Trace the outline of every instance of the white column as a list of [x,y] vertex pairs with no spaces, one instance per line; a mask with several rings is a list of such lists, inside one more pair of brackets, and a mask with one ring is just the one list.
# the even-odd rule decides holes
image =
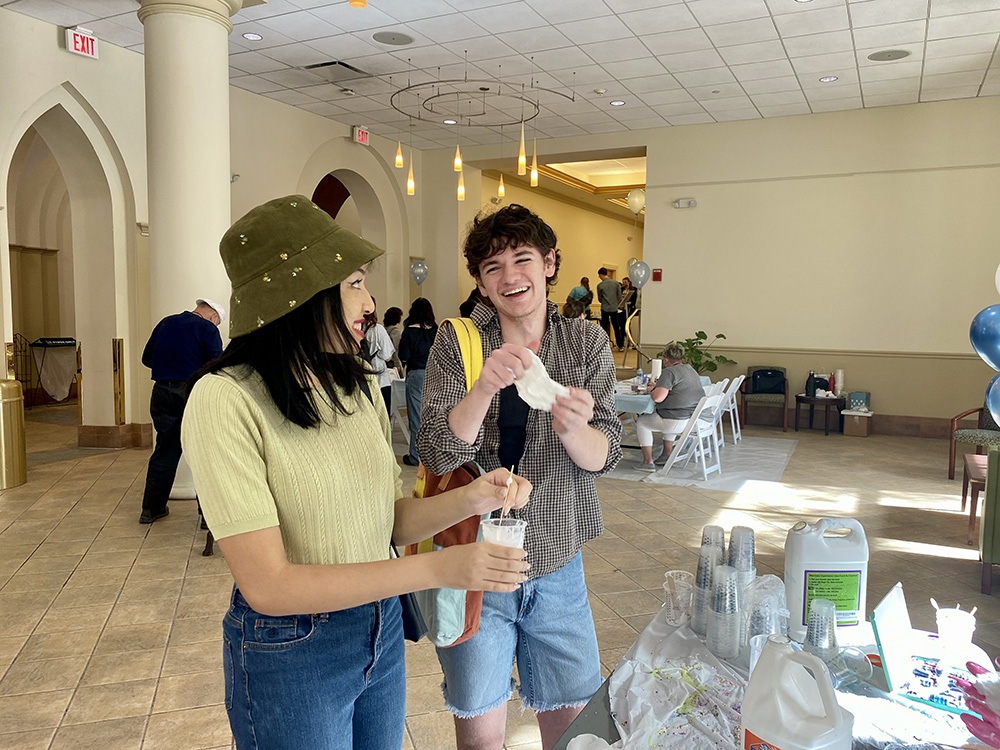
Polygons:
[[219,241],[231,223],[230,178],[230,126],[228,52],[228,36],[232,29],[229,17],[241,8],[242,0],[142,0],[138,16],[144,27],[145,79],[149,222],[151,320],[153,324],[166,315],[193,308],[196,297],[209,297],[227,306],[231,288],[218,252]]

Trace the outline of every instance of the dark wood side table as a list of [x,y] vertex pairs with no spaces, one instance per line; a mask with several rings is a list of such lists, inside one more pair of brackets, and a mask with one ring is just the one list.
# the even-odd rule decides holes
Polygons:
[[796,402],[795,407],[795,431],[798,431],[800,410],[801,404],[807,404],[809,407],[809,427],[813,428],[814,412],[815,406],[823,406],[825,410],[825,435],[829,435],[829,416],[831,407],[836,407],[837,411],[839,428],[842,432],[842,424],[840,424],[840,412],[846,407],[846,397],[809,397],[803,394],[797,394],[795,397]]

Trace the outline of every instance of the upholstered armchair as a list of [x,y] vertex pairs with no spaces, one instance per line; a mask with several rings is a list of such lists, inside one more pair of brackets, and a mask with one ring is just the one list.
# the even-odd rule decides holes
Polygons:
[[[740,388],[740,421],[743,425],[747,424],[747,408],[748,404],[776,405],[782,408],[782,425],[783,431],[787,432],[788,400],[789,385],[785,368],[774,366],[750,366],[747,370],[747,375]],[[764,369],[769,369],[781,372],[785,377],[783,393],[754,393],[753,388],[753,372]]]
[[[994,420],[988,409],[984,406],[966,411],[957,415],[951,419],[949,449],[948,479],[955,479],[957,442],[976,445],[976,454],[982,454],[982,446],[1000,446],[1000,428]],[[968,429],[958,429],[960,421],[974,414],[978,414],[978,423],[976,428]]]

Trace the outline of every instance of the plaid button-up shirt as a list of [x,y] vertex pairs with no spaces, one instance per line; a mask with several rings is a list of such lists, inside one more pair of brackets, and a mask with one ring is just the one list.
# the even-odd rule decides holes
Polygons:
[[[599,472],[589,472],[574,464],[552,427],[552,415],[532,408],[528,414],[524,454],[519,463],[519,473],[531,482],[534,488],[527,506],[511,514],[527,521],[526,548],[533,578],[553,572],[569,562],[584,544],[604,531],[594,478],[612,470],[621,458],[621,424],[614,408],[615,369],[606,333],[593,322],[564,319],[552,302],[547,303],[547,327],[537,354],[556,382],[590,391],[596,404],[590,425],[607,435],[609,447],[607,461]],[[428,358],[423,391],[421,425],[417,445],[421,460],[430,471],[440,475],[472,460],[488,471],[499,468],[499,394],[494,397],[474,444],[465,443],[452,433],[447,421],[451,409],[466,395],[465,372],[452,326],[441,326]],[[481,332],[484,359],[504,343],[497,311],[479,303],[470,316]]]

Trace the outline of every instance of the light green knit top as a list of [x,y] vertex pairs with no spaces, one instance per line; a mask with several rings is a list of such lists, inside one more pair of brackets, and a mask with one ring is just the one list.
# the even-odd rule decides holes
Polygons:
[[200,379],[192,390],[183,418],[182,441],[184,455],[190,466],[206,522],[217,539],[279,525],[288,561],[301,564],[327,564],[378,561],[388,558],[395,500],[401,496],[400,470],[391,448],[389,420],[373,377],[368,380],[376,403],[372,404],[359,388],[350,401],[351,416],[337,413],[317,391],[322,424],[306,430],[287,420],[277,409],[259,376],[248,368],[228,368]]

